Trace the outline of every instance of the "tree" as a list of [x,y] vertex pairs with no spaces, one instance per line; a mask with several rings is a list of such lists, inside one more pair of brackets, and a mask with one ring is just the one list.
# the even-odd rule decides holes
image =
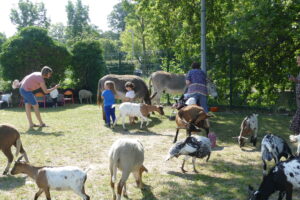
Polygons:
[[103,76],[105,71],[105,64],[102,53],[102,49],[99,42],[90,40],[83,40],[76,43],[75,44],[72,50],[72,62],[71,69],[73,72],[73,79],[77,88],[85,88],[95,92],[97,91],[97,86],[99,78]]
[[80,40],[84,38],[83,36],[85,32],[89,32],[90,27],[89,26],[89,20],[90,22],[89,15],[89,7],[82,4],[81,0],[77,0],[75,5],[71,2],[73,1],[68,1],[68,3],[66,7],[68,21],[67,19],[67,33],[68,39],[75,40]]
[[37,26],[45,28],[48,28],[50,24],[50,20],[48,19],[46,15],[47,11],[43,2],[39,3],[33,3],[29,0],[19,0],[18,7],[19,8],[15,8],[11,9],[10,19],[13,24],[17,25],[17,29],[19,30],[25,27],[32,26]]
[[115,31],[117,32],[121,32],[125,30],[125,26],[126,24],[125,19],[128,14],[127,10],[125,9],[124,8],[124,2],[122,2],[117,4],[113,7],[113,11],[109,14],[108,18],[107,18],[111,28]]
[[6,80],[21,79],[25,76],[35,71],[40,71],[43,66],[47,66],[51,67],[54,71],[53,76],[49,81],[52,83],[57,83],[59,80],[63,80],[65,68],[70,64],[70,54],[65,47],[52,40],[47,34],[47,30],[42,28],[34,27],[27,27],[23,29],[16,35],[7,40],[3,45],[3,50],[0,56],[0,61],[3,68],[3,78]]
[[54,39],[60,42],[65,44],[66,42],[66,27],[61,23],[57,23],[55,24],[51,24],[49,31],[49,35]]

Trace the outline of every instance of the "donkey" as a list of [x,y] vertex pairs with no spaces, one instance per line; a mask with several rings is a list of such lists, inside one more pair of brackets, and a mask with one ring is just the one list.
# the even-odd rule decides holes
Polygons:
[[[103,107],[101,96],[101,94],[104,89],[104,83],[107,81],[113,81],[115,85],[115,89],[117,93],[116,95],[116,99],[120,99],[121,100],[125,98],[126,91],[125,87],[125,83],[129,81],[133,83],[135,86],[135,99],[141,99],[143,100],[145,104],[151,105],[151,100],[149,91],[147,86],[145,82],[140,77],[133,75],[120,75],[108,74],[100,79],[98,83],[97,100],[97,104],[102,105],[102,109]],[[105,113],[103,109],[103,120],[105,120]]]
[[[150,90],[153,84],[154,95],[155,94],[156,94],[153,100],[155,100],[158,106],[160,102],[160,98],[163,92],[167,93],[168,94],[174,94],[172,95],[179,94],[183,94],[186,88],[186,84],[185,79],[186,81],[186,75],[184,74],[176,74],[163,71],[159,71],[152,73],[149,80],[149,86]],[[207,83],[208,93],[214,98],[218,96],[217,89],[216,91],[216,86],[212,81],[208,79]]]

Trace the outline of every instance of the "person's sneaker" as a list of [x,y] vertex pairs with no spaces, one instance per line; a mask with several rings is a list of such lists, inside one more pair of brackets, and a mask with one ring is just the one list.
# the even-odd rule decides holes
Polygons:
[[112,126],[109,124],[105,124],[105,127],[110,128]]

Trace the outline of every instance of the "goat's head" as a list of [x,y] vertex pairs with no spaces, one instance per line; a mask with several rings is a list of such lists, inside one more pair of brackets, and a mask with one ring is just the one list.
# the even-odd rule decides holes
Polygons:
[[262,199],[260,192],[255,190],[254,189],[253,187],[249,185],[248,188],[248,200],[257,200]]
[[141,165],[138,169],[137,171],[133,172],[133,174],[135,178],[137,186],[138,187],[142,189],[143,186],[142,177],[143,172],[148,172],[147,168],[143,165]]
[[294,143],[300,141],[300,135],[291,135],[289,136],[290,142]]
[[12,176],[13,175],[23,173],[24,169],[24,167],[25,169],[27,165],[28,167],[28,163],[24,161],[22,161],[20,160],[24,157],[22,155],[15,163],[11,171]]
[[238,142],[240,147],[243,147],[248,139],[247,137],[241,136],[236,136],[238,137],[233,137],[231,138],[237,139]]
[[159,105],[160,106],[156,106],[157,110],[157,111],[160,115],[164,115],[164,113],[163,106]]

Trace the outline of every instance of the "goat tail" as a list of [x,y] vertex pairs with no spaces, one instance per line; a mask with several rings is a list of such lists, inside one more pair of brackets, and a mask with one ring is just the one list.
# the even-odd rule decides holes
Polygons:
[[16,152],[15,156],[18,157],[18,155],[21,149],[22,144],[21,141],[20,136],[16,141]]

